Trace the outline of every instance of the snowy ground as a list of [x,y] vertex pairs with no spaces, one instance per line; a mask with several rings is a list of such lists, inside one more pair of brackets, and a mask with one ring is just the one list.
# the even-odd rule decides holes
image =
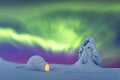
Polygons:
[[17,64],[8,62],[1,59],[0,60],[0,80],[120,80],[120,69],[118,68],[103,68],[87,69],[76,69],[72,70],[60,71],[55,71],[45,72],[37,71],[33,71],[26,69],[22,68],[24,69],[16,69],[16,67],[21,65],[22,64]]

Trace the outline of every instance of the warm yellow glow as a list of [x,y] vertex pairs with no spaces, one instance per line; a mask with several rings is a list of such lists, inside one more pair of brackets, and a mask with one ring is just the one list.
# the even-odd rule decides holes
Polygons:
[[46,64],[45,67],[45,72],[49,72],[50,71],[50,67],[49,64]]

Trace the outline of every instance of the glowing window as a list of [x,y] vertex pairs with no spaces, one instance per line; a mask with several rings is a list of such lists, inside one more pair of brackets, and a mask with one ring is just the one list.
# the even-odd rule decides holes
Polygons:
[[50,66],[51,65],[47,64],[45,66],[45,72],[49,72],[50,70]]

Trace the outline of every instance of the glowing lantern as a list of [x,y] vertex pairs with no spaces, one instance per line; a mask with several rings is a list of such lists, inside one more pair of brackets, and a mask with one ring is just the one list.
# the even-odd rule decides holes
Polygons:
[[51,65],[47,64],[45,66],[45,72],[49,72],[50,70],[50,66]]

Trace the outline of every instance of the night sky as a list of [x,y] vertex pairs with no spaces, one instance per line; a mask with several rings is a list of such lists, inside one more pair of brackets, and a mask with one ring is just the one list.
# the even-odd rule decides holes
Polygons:
[[104,67],[111,67],[120,68],[120,14],[120,3],[118,2],[112,2],[100,1],[98,0],[89,2],[85,1],[70,1],[66,0],[64,1],[56,0],[58,1],[50,0],[52,1],[46,0],[42,1],[34,0],[24,0],[19,1],[13,0],[9,1],[9,2],[0,0],[0,53],[0,57],[1,57],[6,60],[18,63],[22,63],[22,64],[26,63],[29,58],[34,55],[39,55],[43,57],[46,61],[50,63],[71,64],[75,63],[78,59],[78,57],[77,53],[81,43],[87,36],[91,36],[95,39],[96,45],[97,48],[99,52],[103,59]]

